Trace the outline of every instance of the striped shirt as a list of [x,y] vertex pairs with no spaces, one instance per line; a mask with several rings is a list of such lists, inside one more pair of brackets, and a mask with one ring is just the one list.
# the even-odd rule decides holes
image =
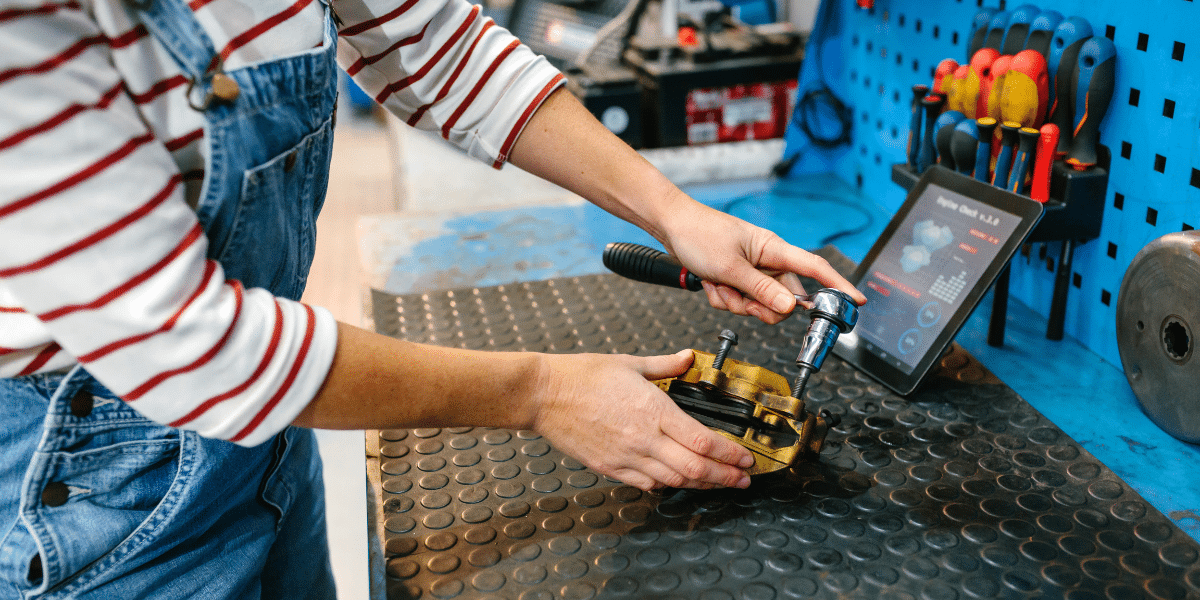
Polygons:
[[[336,344],[336,326],[330,313],[225,279],[221,265],[206,258],[207,241],[192,209],[199,196],[206,156],[204,118],[186,104],[186,77],[123,0],[0,0],[0,283],[0,378],[52,371],[79,364],[151,420],[249,446],[259,444],[289,424],[315,395],[329,370]],[[435,131],[476,158],[500,167],[533,111],[562,80],[560,73],[464,0],[332,0],[339,28],[338,61],[380,103],[413,126]],[[323,8],[318,0],[190,0],[190,6],[230,69],[308,50],[323,43]]]

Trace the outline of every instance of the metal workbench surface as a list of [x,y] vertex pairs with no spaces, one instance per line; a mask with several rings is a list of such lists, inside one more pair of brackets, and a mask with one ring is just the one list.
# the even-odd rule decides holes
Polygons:
[[[1105,598],[1200,598],[1200,545],[963,350],[956,347],[929,382],[909,397],[898,397],[832,356],[811,382],[805,397],[811,408],[843,415],[817,462],[756,479],[748,490],[642,492],[595,475],[532,433],[490,429],[398,430],[378,433],[378,534],[389,598],[742,598]],[[742,339],[733,357],[793,377],[796,346],[806,322],[795,318],[775,327],[710,309],[702,296],[599,275],[410,295],[375,294],[376,329],[408,340],[477,349],[658,354],[686,347],[713,351],[722,328],[737,330]]]

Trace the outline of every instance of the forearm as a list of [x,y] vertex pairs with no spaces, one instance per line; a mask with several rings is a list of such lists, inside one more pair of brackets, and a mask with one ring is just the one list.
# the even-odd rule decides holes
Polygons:
[[318,394],[293,423],[300,426],[330,429],[380,429],[426,427],[479,426],[524,429],[532,426],[535,413],[530,400],[536,386],[540,354],[527,353],[481,352],[409,343],[340,323],[337,350],[330,372]]
[[560,88],[545,100],[532,117],[514,146],[509,161],[520,168],[570,190],[618,217],[642,228],[664,244],[668,243],[665,216],[682,203],[697,204],[684,194],[651,164],[624,142],[610,132],[565,88]]

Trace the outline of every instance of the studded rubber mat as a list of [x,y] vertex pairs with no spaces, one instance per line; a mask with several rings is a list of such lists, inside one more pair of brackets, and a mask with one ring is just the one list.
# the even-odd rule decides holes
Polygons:
[[[956,345],[929,381],[913,395],[900,398],[831,355],[806,391],[809,408],[842,414],[842,424],[830,433],[819,461],[755,479],[748,490],[642,492],[592,473],[532,433],[495,429],[393,430],[379,432],[384,556],[388,598],[473,598],[523,600],[610,598],[714,600],[832,599],[949,600],[978,598],[1179,599],[1200,597],[1200,547],[1116,476]],[[796,317],[774,327],[709,308],[702,295],[641,284],[609,274],[494,287],[398,296],[375,293],[376,329],[408,340],[475,349],[656,354],[691,348],[715,352],[721,329],[734,329],[741,338],[730,357],[767,367],[792,380],[797,346],[807,322]]]

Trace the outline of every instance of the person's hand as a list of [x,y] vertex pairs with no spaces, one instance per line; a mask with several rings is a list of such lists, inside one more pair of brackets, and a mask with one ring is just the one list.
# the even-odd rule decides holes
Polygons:
[[796,306],[795,294],[806,294],[797,274],[812,277],[826,286],[846,292],[860,305],[866,302],[866,297],[830,266],[826,260],[789,244],[774,233],[693,201],[682,203],[683,210],[673,212],[664,228],[666,249],[680,260],[684,266],[704,280],[704,289],[711,306],[740,315],[751,315],[769,324],[777,323],[788,317]]
[[754,465],[753,455],[745,448],[707,428],[683,412],[671,399],[650,381],[681,375],[690,366],[694,355],[690,350],[671,355],[648,357],[590,354],[546,355],[536,381],[534,430],[544,436],[554,447],[574,457],[592,470],[644,490],[665,487],[681,488],[748,487],[750,480],[744,469]]

